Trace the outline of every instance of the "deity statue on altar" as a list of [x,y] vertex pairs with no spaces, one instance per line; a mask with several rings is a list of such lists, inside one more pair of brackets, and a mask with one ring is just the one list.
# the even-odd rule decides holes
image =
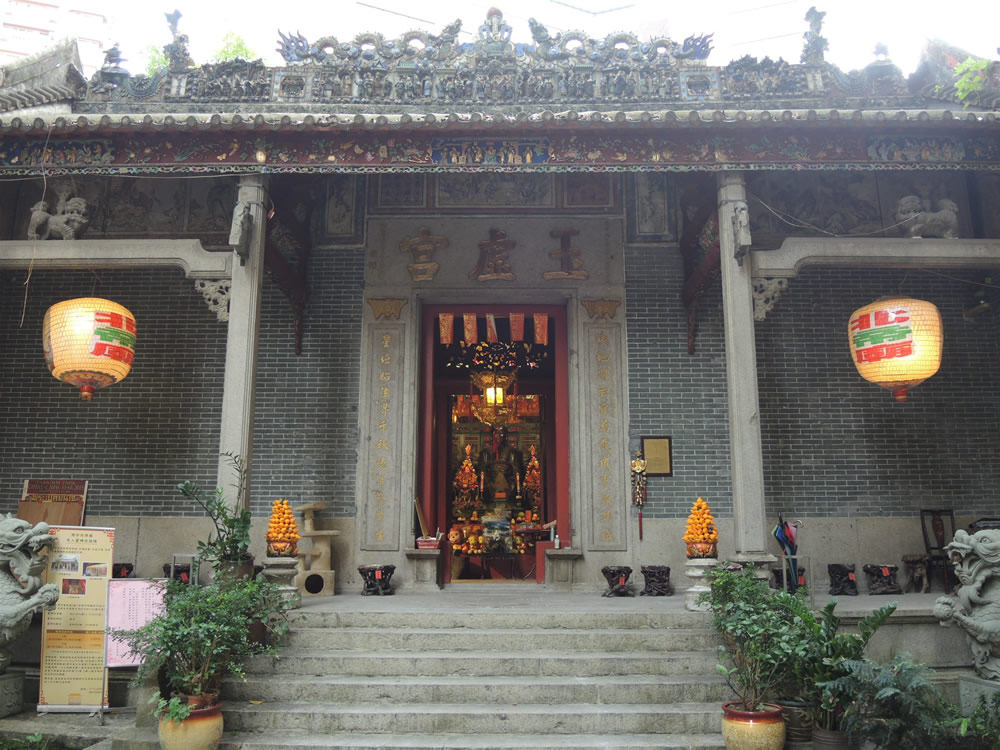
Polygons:
[[501,426],[493,429],[492,444],[485,445],[479,454],[480,486],[483,499],[487,507],[498,513],[506,513],[513,509],[521,508],[524,504],[523,488],[524,464],[522,452],[509,442],[507,430]]

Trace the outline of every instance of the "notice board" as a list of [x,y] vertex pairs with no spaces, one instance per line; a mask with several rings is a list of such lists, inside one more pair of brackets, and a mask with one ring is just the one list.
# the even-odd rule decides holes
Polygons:
[[84,480],[50,479],[28,479],[24,481],[22,495],[18,505],[17,517],[34,525],[43,521],[52,526],[81,526],[83,522],[88,482]]
[[51,526],[50,533],[54,538],[46,569],[46,582],[55,584],[59,589],[60,595],[54,610],[43,612],[41,661],[38,712],[90,712],[109,705],[105,659],[107,600],[113,560],[114,529],[76,526]]
[[[108,629],[133,630],[147,623],[162,612],[164,604],[164,580],[140,579],[112,579],[109,584],[107,624]],[[109,668],[115,667],[138,666],[142,660],[129,652],[127,646],[121,642],[109,637],[107,641],[106,654],[106,663]]]

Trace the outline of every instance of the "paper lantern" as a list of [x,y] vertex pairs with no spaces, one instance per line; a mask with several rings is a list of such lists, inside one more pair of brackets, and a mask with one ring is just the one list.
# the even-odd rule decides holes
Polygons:
[[852,357],[859,374],[869,381],[891,390],[897,401],[906,401],[908,389],[918,385],[936,373],[940,365],[942,346],[942,323],[939,311],[933,303],[905,297],[894,297],[876,301],[857,310],[851,316],[849,326],[849,338]]
[[114,302],[99,298],[79,298],[55,304],[46,311],[43,322],[43,345],[46,362],[52,375],[57,379],[79,387],[82,399],[91,400],[94,391],[120,381],[129,374],[134,357],[137,328],[135,318],[129,310]]

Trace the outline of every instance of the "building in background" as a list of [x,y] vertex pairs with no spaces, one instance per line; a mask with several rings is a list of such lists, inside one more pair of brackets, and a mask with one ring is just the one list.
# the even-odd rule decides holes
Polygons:
[[0,65],[30,57],[50,48],[67,38],[73,38],[77,41],[84,74],[90,76],[101,66],[105,53],[114,43],[111,17],[102,8],[105,4],[91,0],[0,0]]

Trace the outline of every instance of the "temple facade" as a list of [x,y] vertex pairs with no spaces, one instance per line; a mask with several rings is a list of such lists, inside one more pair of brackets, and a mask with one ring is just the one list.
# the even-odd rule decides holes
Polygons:
[[[820,24],[812,24],[799,63],[747,58],[710,66],[711,36],[676,41],[619,33],[598,39],[533,23],[522,41],[495,9],[465,42],[460,20],[435,34],[418,30],[391,41],[374,32],[346,40],[280,34],[283,67],[239,60],[194,67],[175,22],[169,69],[150,77],[130,75],[114,50],[89,81],[64,64],[8,74],[0,91],[0,315],[3,325],[0,511],[14,511],[25,479],[87,479],[86,524],[116,527],[116,559],[149,577],[209,532],[208,522],[175,488],[183,480],[227,488],[234,480],[222,453],[239,454],[248,464],[257,556],[273,499],[316,505],[317,528],[332,532],[336,588],[361,586],[358,565],[395,564],[395,585],[431,588],[485,578],[583,588],[604,586],[603,566],[669,565],[681,587],[686,550],[681,539],[689,509],[702,496],[718,519],[720,557],[766,558],[782,551],[770,532],[779,516],[800,521],[799,548],[810,576],[825,579],[829,563],[900,564],[904,554],[923,552],[921,509],[952,510],[960,525],[999,514],[1000,218],[1000,63],[987,67],[972,97],[957,98],[953,50],[933,47],[908,79],[886,58],[849,73],[825,61]],[[41,335],[44,312],[57,301],[90,296],[115,300],[136,317],[135,357],[130,375],[85,399],[46,371]],[[942,316],[941,368],[902,401],[858,375],[848,343],[851,313],[882,296],[932,301]],[[630,465],[637,451],[647,464],[639,492]],[[417,536],[441,536],[439,551],[417,550]]]

